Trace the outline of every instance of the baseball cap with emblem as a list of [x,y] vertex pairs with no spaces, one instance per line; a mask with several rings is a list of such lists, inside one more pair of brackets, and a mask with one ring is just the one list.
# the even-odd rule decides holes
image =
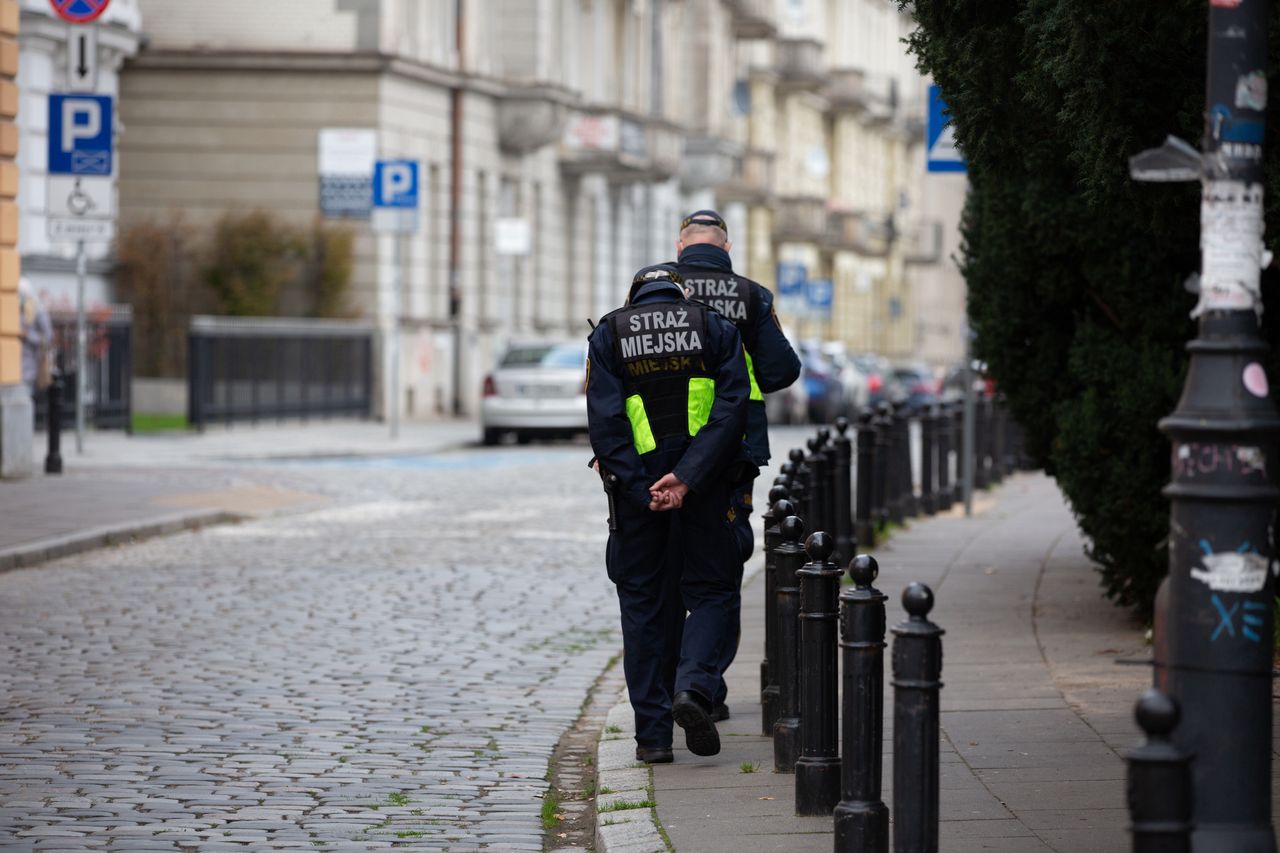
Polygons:
[[704,209],[693,212],[684,218],[681,225],[681,230],[693,224],[712,226],[718,227],[727,233],[728,229],[725,221],[716,211],[708,209]]

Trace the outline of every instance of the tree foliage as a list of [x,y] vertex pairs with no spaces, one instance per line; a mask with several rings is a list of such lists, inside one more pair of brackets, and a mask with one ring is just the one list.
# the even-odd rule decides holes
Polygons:
[[[1176,406],[1187,364],[1184,346],[1196,331],[1188,315],[1196,300],[1183,284],[1199,265],[1199,184],[1139,184],[1128,177],[1127,158],[1174,134],[1197,144],[1203,132],[1207,7],[1201,0],[1131,0],[1125,3],[1092,3],[1076,0],[920,0],[910,7],[919,27],[909,42],[921,68],[941,86],[955,121],[957,140],[968,161],[970,186],[963,223],[962,269],[966,278],[975,356],[986,362],[1027,433],[1031,451],[1061,485],[1088,539],[1107,594],[1118,603],[1146,611],[1167,568],[1168,505],[1160,493],[1169,476],[1169,445],[1155,425]],[[1268,234],[1278,233],[1278,155],[1268,154]],[[1268,315],[1263,330],[1274,346],[1280,331]],[[1264,298],[1277,296],[1271,274],[1264,276]],[[1269,30],[1280,34],[1280,19]]]

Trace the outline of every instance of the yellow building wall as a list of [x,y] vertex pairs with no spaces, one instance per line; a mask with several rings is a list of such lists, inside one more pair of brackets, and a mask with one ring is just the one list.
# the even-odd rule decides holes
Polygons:
[[0,0],[0,385],[13,385],[21,383],[21,357],[20,326],[18,322],[18,282],[20,267],[17,246],[18,227],[16,158],[18,134],[15,122],[18,106],[18,94],[15,80],[18,68],[17,37],[20,17],[19,0]]

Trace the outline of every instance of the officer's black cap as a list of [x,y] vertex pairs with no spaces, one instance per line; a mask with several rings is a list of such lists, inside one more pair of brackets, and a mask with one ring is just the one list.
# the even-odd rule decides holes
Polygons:
[[656,283],[669,283],[682,298],[685,294],[683,286],[683,279],[674,264],[662,263],[641,268],[634,276],[628,296],[628,304],[636,297],[640,289],[649,284]]
[[693,212],[684,218],[681,225],[681,230],[693,224],[705,225],[718,227],[723,230],[727,235],[728,230],[726,222],[716,211],[708,209],[703,209]]

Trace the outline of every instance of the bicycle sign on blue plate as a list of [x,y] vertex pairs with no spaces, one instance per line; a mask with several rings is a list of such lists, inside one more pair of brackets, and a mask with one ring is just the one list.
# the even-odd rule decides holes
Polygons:
[[93,21],[104,13],[111,0],[50,0],[50,4],[58,17],[70,23],[77,24],[85,24]]

